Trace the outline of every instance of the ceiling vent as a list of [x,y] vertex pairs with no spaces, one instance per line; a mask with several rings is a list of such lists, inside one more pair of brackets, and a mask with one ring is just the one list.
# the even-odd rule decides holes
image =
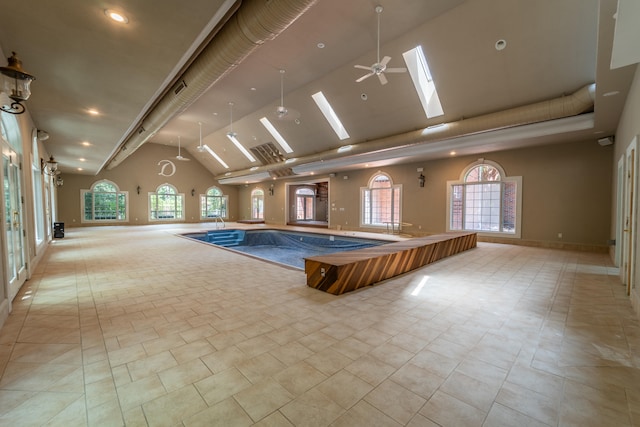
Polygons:
[[286,159],[281,151],[271,142],[254,147],[250,148],[250,150],[259,161],[264,165],[268,165],[277,163],[284,162]]
[[279,169],[276,169],[269,171],[269,175],[273,178],[280,178],[287,177],[295,175],[295,174],[291,168],[283,168]]

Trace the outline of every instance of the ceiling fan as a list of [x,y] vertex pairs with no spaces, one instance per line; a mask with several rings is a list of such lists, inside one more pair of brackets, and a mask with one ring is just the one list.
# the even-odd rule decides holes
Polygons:
[[180,136],[178,136],[178,154],[176,157],[177,160],[184,161],[190,161],[190,159],[182,156],[181,153],[181,143]]
[[384,73],[402,73],[407,71],[405,67],[399,68],[387,68],[387,65],[392,58],[388,56],[384,56],[381,61],[380,56],[380,16],[383,10],[383,6],[376,6],[375,11],[377,14],[377,61],[371,66],[355,65],[354,68],[368,70],[369,72],[356,80],[358,83],[374,75],[377,75],[382,85],[386,85],[388,81]]
[[280,72],[281,82],[281,88],[280,95],[281,93],[280,105],[276,109],[274,113],[274,117],[278,120],[294,120],[300,117],[300,113],[295,110],[289,109],[284,106],[284,76],[285,70],[281,68]]
[[203,152],[205,151],[205,147],[202,144],[202,123],[200,122],[198,122],[199,126],[199,144],[197,147],[197,151],[199,152]]

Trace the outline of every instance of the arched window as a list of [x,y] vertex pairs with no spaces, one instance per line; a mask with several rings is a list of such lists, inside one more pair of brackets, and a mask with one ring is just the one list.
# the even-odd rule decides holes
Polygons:
[[315,193],[313,189],[307,188],[300,188],[296,190],[296,220],[314,220],[314,211]]
[[367,226],[382,227],[401,223],[401,185],[394,185],[390,177],[384,173],[379,172],[371,178],[367,187],[361,187],[361,226]]
[[520,237],[520,231],[521,177],[507,177],[501,167],[496,163],[481,159],[467,167],[463,172],[459,181],[453,182],[448,182],[448,230],[465,230],[489,233],[498,233]]
[[128,192],[124,191],[120,191],[116,184],[107,180],[102,180],[94,183],[90,190],[81,190],[82,218],[83,222],[102,221],[115,222],[113,221],[122,222],[127,221],[128,213]]
[[201,206],[201,219],[214,218],[222,218],[226,219],[228,216],[227,208],[228,202],[228,196],[223,195],[222,191],[218,188],[214,186],[209,188],[205,194],[201,196],[200,204]]
[[175,220],[184,220],[184,194],[178,193],[175,187],[169,184],[162,184],[155,190],[157,191],[149,194],[149,220],[152,221]]
[[251,193],[251,205],[252,219],[264,220],[264,191],[261,189],[254,189]]

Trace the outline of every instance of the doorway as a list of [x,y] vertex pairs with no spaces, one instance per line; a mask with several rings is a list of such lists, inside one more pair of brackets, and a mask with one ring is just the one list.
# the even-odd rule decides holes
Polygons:
[[329,222],[329,210],[328,206],[329,186],[329,181],[313,181],[315,182],[287,184],[287,195],[288,201],[287,208],[287,225],[304,226],[309,227],[328,228]]
[[20,156],[3,138],[2,143],[2,179],[4,216],[3,227],[3,245],[5,272],[6,294],[10,302],[12,301],[25,281],[27,276],[25,247],[24,246],[24,237],[25,233],[21,186]]
[[625,156],[625,175],[624,198],[624,208],[623,247],[622,252],[621,275],[622,282],[626,285],[627,296],[631,294],[631,289],[635,287],[635,258],[637,234],[637,198],[636,194],[637,174],[637,138],[634,138],[627,148]]

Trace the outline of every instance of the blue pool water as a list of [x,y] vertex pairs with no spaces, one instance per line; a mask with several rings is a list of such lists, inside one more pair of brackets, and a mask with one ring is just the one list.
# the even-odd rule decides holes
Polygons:
[[261,258],[299,268],[304,269],[304,259],[309,257],[353,250],[381,245],[390,242],[378,240],[310,233],[274,230],[233,230],[217,230],[204,233],[195,233],[185,234],[186,237],[225,247]]

